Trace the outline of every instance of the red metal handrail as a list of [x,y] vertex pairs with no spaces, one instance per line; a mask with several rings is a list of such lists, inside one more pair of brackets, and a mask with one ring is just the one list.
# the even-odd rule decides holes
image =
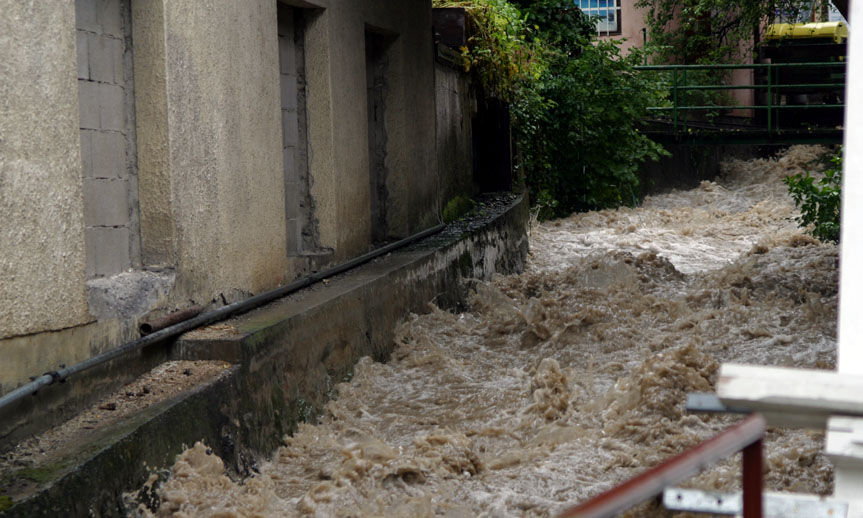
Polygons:
[[559,518],[610,518],[627,509],[660,494],[665,488],[676,484],[697,473],[706,467],[739,451],[743,450],[743,518],[762,518],[763,480],[762,440],[766,427],[766,421],[760,414],[753,414],[746,419],[693,448],[676,456],[593,498],[562,513]]

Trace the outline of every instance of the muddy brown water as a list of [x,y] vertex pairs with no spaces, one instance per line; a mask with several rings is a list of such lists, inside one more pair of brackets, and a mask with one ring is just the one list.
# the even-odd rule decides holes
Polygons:
[[[533,226],[529,271],[476,284],[469,311],[457,315],[438,310],[411,318],[398,329],[397,348],[387,364],[361,359],[351,382],[342,384],[317,425],[305,424],[254,477],[237,482],[227,477],[222,461],[199,444],[180,455],[160,493],[161,507],[149,517],[271,517],[280,516],[359,517],[546,517],[604,490],[705,439],[734,422],[735,417],[686,414],[683,406],[687,392],[713,390],[718,366],[723,362],[825,368],[834,366],[837,298],[837,249],[804,236],[790,219],[796,213],[781,178],[809,167],[823,149],[796,146],[775,159],[725,163],[722,177],[692,190],[649,197],[640,208],[592,212]],[[824,494],[832,492],[832,468],[822,453],[822,433],[771,428],[766,442],[766,485],[769,489]],[[739,488],[739,458],[731,458],[685,483],[688,487],[728,490]],[[650,503],[630,512],[629,516],[667,516]]]

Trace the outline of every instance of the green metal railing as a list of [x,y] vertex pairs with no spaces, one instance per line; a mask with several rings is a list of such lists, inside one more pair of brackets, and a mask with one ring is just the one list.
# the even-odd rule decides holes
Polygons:
[[[742,64],[696,65],[648,65],[636,67],[639,72],[655,71],[671,76],[668,85],[670,106],[660,106],[648,108],[653,113],[671,113],[671,122],[675,133],[689,131],[689,113],[699,111],[738,110],[766,110],[766,128],[768,133],[773,133],[781,130],[779,123],[781,111],[791,109],[844,109],[844,103],[821,104],[782,104],[782,93],[806,91],[816,93],[845,90],[845,62],[826,62],[806,63]],[[766,103],[749,105],[687,105],[688,92],[697,91],[728,91],[739,90],[766,91]],[[760,71],[765,78],[756,84],[746,85],[711,84],[689,84],[690,71],[730,71],[732,70],[747,70]],[[788,82],[787,76],[802,69],[820,68],[831,70],[828,80],[841,78],[841,82],[812,83],[808,82]]]

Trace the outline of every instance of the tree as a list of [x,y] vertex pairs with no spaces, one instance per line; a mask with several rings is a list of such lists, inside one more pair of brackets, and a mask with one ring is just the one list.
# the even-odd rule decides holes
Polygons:
[[435,0],[435,6],[457,6],[466,8],[473,30],[467,46],[462,50],[466,68],[475,74],[486,95],[494,96],[509,101],[513,118],[513,134],[519,158],[518,169],[542,218],[567,215],[576,210],[585,210],[637,203],[640,197],[638,169],[643,161],[660,157],[665,151],[638,131],[637,127],[647,108],[658,103],[659,87],[643,75],[635,74],[632,67],[642,62],[638,51],[623,57],[617,42],[596,42],[593,22],[568,0]]
[[[777,13],[787,18],[794,18],[804,9],[830,5],[828,0],[638,0],[635,6],[646,9],[646,20],[653,49],[658,61],[666,63],[716,63],[732,61],[738,58],[742,44],[753,41],[753,35],[760,32]],[[847,14],[847,2],[839,1],[843,9]]]
[[[548,114],[542,118],[535,132],[520,139],[520,151],[531,159],[525,179],[532,193],[541,201],[547,201],[541,216],[564,216],[575,210],[587,210],[637,204],[640,199],[638,168],[645,160],[656,160],[667,152],[637,129],[648,107],[658,104],[660,92],[656,83],[645,75],[635,73],[633,67],[643,62],[639,50],[625,56],[621,53],[619,43],[614,41],[596,41],[594,23],[568,0],[514,0],[523,10],[525,19],[548,49],[548,68],[538,89],[541,97],[548,100],[550,107]],[[517,115],[521,106],[515,105]]]

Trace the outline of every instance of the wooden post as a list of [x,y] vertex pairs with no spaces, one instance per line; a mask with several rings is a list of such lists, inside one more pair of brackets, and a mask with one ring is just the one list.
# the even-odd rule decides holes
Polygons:
[[[838,369],[840,373],[863,375],[863,341],[863,319],[859,313],[863,304],[863,229],[863,33],[854,32],[849,35],[848,67],[846,92],[845,137],[844,157],[840,272]],[[852,12],[863,18],[863,2],[854,2],[851,6]]]
[[[854,30],[849,35],[848,69],[846,91],[845,136],[841,228],[840,287],[838,347],[838,373],[843,374],[863,375],[863,321],[860,311],[863,306],[863,33]],[[835,498],[849,501],[848,518],[863,518],[863,500],[860,493],[863,486],[863,458],[859,463],[837,464],[835,474]],[[863,0],[851,3],[851,19],[863,20]],[[827,443],[835,442],[838,437],[836,432],[828,432]]]

